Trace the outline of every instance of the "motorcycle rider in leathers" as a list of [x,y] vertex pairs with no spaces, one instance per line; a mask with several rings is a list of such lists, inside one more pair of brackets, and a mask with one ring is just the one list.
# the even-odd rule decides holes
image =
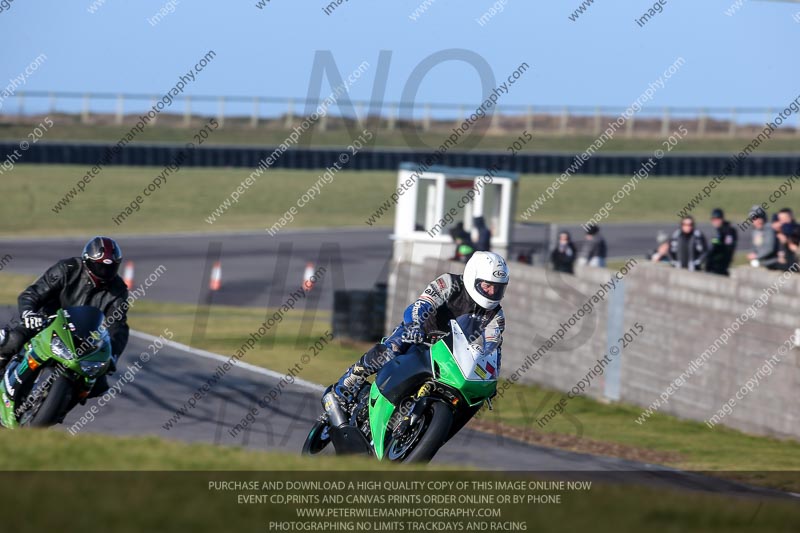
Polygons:
[[[58,261],[31,285],[20,294],[18,301],[21,323],[0,329],[0,369],[18,352],[43,328],[46,317],[65,307],[86,305],[98,307],[105,315],[113,353],[111,371],[115,370],[116,359],[124,350],[128,340],[127,305],[128,290],[124,282],[117,274],[122,258],[121,249],[113,239],[99,236],[93,238],[85,245],[81,257],[74,257]],[[89,397],[93,397],[108,391],[107,376],[103,375],[97,381]],[[113,323],[108,319],[113,316]]]
[[398,355],[405,353],[412,344],[424,343],[426,333],[433,331],[449,331],[449,321],[465,314],[473,314],[481,320],[483,336],[472,341],[483,351],[490,351],[498,347],[497,369],[499,373],[500,361],[499,348],[505,326],[505,318],[500,304],[509,280],[508,268],[505,261],[500,255],[490,252],[475,252],[466,264],[463,275],[446,273],[433,280],[416,301],[406,308],[402,322],[389,337],[366,352],[355,364],[351,366],[333,387],[333,391],[342,402],[351,404],[367,377],[377,373],[381,367]]

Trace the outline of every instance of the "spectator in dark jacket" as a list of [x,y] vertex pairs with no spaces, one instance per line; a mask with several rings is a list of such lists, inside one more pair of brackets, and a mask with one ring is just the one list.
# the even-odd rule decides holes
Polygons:
[[707,257],[706,266],[706,270],[711,273],[728,276],[729,274],[729,268],[734,256],[738,238],[736,230],[733,228],[729,221],[725,220],[723,211],[719,208],[712,210],[711,217],[711,222],[716,230],[711,239],[711,246]]
[[800,247],[800,227],[791,223],[784,223],[781,229],[781,232],[777,234],[778,245],[778,249],[776,267],[780,270],[788,270],[797,262],[798,254]]
[[563,272],[572,274],[574,271],[574,264],[576,257],[576,250],[569,233],[564,231],[559,234],[559,241],[557,245],[551,253],[551,262],[555,271]]
[[771,218],[770,225],[776,235],[781,232],[781,226],[785,223],[781,221],[781,218],[778,213],[774,213]]
[[682,219],[680,228],[673,233],[670,242],[670,257],[674,267],[687,269],[692,271],[701,270],[702,266],[707,254],[708,250],[705,237],[700,230],[695,228],[694,219],[690,215]]
[[450,235],[453,239],[456,246],[452,260],[466,263],[472,256],[475,250],[469,234],[463,227],[463,223],[460,222],[450,230]]
[[770,269],[775,269],[777,260],[778,244],[775,232],[767,222],[767,214],[759,207],[751,212],[749,216],[753,224],[752,235],[752,251],[747,255],[753,267],[764,267]]
[[477,232],[477,240],[474,247],[476,251],[490,251],[491,245],[491,232],[485,223],[484,216],[474,217],[474,226]]
[[599,233],[599,227],[594,224],[590,224],[586,229],[585,239],[581,249],[581,255],[579,259],[580,264],[584,264],[597,267],[606,267],[607,245],[603,237]]
[[781,226],[785,224],[798,225],[794,217],[793,212],[791,208],[785,208],[780,209],[776,215],[781,224]]

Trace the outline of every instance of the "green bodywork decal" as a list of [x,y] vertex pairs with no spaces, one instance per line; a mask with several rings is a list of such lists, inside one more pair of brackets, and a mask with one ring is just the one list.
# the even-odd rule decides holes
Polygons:
[[470,380],[465,377],[457,362],[444,341],[440,341],[430,348],[434,369],[438,368],[439,374],[437,380],[458,390],[462,393],[470,406],[474,406],[482,402],[496,391],[497,380]]

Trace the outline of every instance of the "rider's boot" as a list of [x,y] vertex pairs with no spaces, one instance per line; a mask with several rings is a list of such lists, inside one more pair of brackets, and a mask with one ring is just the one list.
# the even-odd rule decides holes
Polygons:
[[345,373],[337,382],[333,387],[333,391],[339,399],[348,404],[353,403],[358,392],[368,376],[366,368],[356,363],[347,369]]
[[333,391],[344,403],[353,403],[366,378],[378,372],[382,366],[392,358],[394,354],[385,344],[379,343],[368,351],[353,365],[344,374],[333,387]]

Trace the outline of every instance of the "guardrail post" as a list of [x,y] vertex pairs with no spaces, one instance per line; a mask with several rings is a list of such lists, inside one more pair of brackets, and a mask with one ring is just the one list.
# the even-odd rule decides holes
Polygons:
[[18,93],[18,102],[17,113],[20,118],[21,118],[24,113],[25,93],[21,91]]
[[219,128],[224,126],[225,112],[224,110],[225,98],[223,95],[218,98],[218,107],[217,120],[219,124]]
[[285,120],[284,127],[288,129],[291,128],[294,121],[294,101],[291,97],[287,102],[287,108]]
[[705,109],[701,109],[700,114],[698,120],[698,136],[705,136],[706,132],[707,122],[707,118]]
[[635,121],[635,115],[631,115],[631,116],[626,122],[626,137],[629,138],[633,137]]
[[187,95],[185,99],[184,115],[183,120],[183,127],[189,127],[191,123],[191,118],[192,114],[191,109],[191,96]]
[[49,95],[49,114],[54,114],[56,110],[56,98],[55,94],[51,91],[50,91],[48,97]]
[[569,115],[568,108],[565,106],[562,111],[560,118],[559,131],[559,135],[563,136],[566,135]]
[[526,129],[532,131],[533,129],[533,107],[529,105],[528,107],[527,105],[526,118]]
[[664,107],[663,111],[661,129],[661,136],[666,138],[669,134],[670,124],[670,111],[668,107]]
[[395,128],[396,114],[396,105],[392,104],[388,106],[387,129],[392,132]]
[[489,131],[493,132],[497,132],[502,131],[500,118],[501,118],[499,107],[495,106],[492,111],[490,121],[489,127]]
[[326,108],[324,114],[323,112],[320,116],[318,130],[319,128],[319,131],[323,132],[327,130],[327,125],[329,108]]
[[[151,108],[155,107],[158,97],[151,97]],[[158,117],[158,113],[156,113],[152,120],[152,124],[155,125],[157,122]]]
[[356,119],[358,126],[363,128],[366,118],[366,113],[363,102],[356,105]]
[[256,128],[258,124],[259,105],[259,101],[258,97],[253,97],[253,111],[251,116],[250,125],[252,128]]
[[465,106],[461,103],[458,108],[458,112],[456,120],[454,127],[457,128],[462,124],[464,120],[465,110]]
[[593,125],[593,134],[596,136],[600,135],[602,128],[602,115],[600,106],[596,106],[595,111]]
[[729,126],[728,133],[729,137],[735,137],[737,129],[737,109],[732,107],[731,113],[731,117],[729,122]]
[[89,118],[90,114],[89,110],[90,102],[90,97],[88,93],[85,93],[83,99],[83,104],[81,114],[81,122],[85,124],[89,122]]
[[124,110],[124,95],[118,93],[117,98],[117,103],[115,117],[115,123],[118,125],[122,124],[123,120]]
[[431,111],[430,104],[425,104],[425,108],[423,120],[423,131],[429,131],[431,126]]

